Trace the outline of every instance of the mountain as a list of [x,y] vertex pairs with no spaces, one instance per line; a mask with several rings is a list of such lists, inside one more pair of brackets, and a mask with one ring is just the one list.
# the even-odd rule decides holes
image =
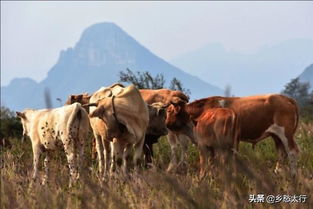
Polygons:
[[300,81],[305,82],[309,82],[310,84],[311,90],[313,90],[313,64],[312,64],[307,67],[305,69],[300,75],[299,77]]
[[[153,76],[161,72],[167,80],[166,87],[174,76],[182,82],[184,87],[190,89],[192,99],[223,94],[222,90],[205,82],[198,78],[187,73],[172,65],[155,55],[131,37],[114,23],[100,23],[88,27],[83,33],[80,39],[74,47],[61,52],[58,61],[51,69],[45,79],[38,83],[28,78],[23,78],[15,79],[7,86],[1,88],[1,103],[6,106],[14,110],[21,110],[25,108],[45,108],[44,93],[46,88],[49,89],[52,100],[53,107],[59,106],[66,101],[67,95],[87,92],[91,93],[103,86],[108,86],[118,81],[118,72],[123,71],[127,68],[136,71],[149,71]],[[60,98],[62,102],[57,102],[56,98]]]
[[288,40],[272,46],[265,46],[253,53],[245,54],[227,50],[220,44],[210,44],[200,49],[179,56],[170,62],[180,68],[199,77],[205,81],[221,87],[228,85],[232,86],[232,93],[239,96],[243,96],[257,94],[280,92],[284,85],[289,82],[291,78],[297,77],[301,73],[304,68],[313,62],[313,39],[298,39],[294,40]]

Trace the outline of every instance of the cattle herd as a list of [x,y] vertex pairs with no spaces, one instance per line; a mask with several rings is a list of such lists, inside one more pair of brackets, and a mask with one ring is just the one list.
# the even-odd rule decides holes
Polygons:
[[[189,98],[183,92],[165,89],[138,89],[132,85],[126,87],[120,84],[115,84],[109,87],[103,87],[91,95],[86,94],[70,95],[65,106],[53,109],[46,109],[38,110],[26,109],[22,112],[17,112],[17,116],[21,119],[23,127],[23,137],[29,136],[32,142],[34,171],[32,176],[35,181],[38,177],[39,156],[43,152],[47,152],[44,161],[45,173],[43,184],[49,179],[49,163],[51,151],[61,148],[65,150],[70,172],[70,186],[79,179],[84,152],[84,146],[87,140],[89,131],[93,132],[98,162],[99,175],[103,178],[108,174],[113,174],[118,171],[127,173],[129,169],[129,161],[133,159],[134,168],[138,169],[142,164],[148,167],[153,163],[153,144],[157,142],[159,137],[166,134],[172,151],[170,163],[167,170],[174,171],[183,160],[186,153],[185,141],[190,141],[198,148],[200,155],[200,176],[204,176],[207,170],[209,150],[213,158],[215,153],[221,151],[231,153],[235,157],[240,141],[250,142],[254,145],[264,138],[271,136],[274,140],[280,158],[288,158],[292,175],[296,175],[298,147],[294,139],[294,135],[298,125],[298,110],[296,102],[291,98],[277,94],[262,95],[245,97],[225,97],[217,96],[200,99],[189,103]],[[177,148],[181,143],[184,147],[179,162],[175,153]],[[279,167],[279,159],[276,164],[275,173]]]

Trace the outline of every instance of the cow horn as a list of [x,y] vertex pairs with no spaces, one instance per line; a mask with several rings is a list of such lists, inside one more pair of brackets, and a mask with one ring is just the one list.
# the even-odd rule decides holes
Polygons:
[[26,119],[24,118],[26,118],[25,113],[21,112],[16,112],[16,115],[20,118]]

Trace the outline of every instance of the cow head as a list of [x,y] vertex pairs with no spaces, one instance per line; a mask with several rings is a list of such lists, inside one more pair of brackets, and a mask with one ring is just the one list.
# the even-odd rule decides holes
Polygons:
[[169,129],[174,131],[178,131],[183,128],[184,124],[190,122],[190,118],[188,113],[186,112],[185,108],[185,104],[171,104],[167,109],[166,115],[167,113],[166,120],[166,124]]
[[[85,94],[71,95],[69,96],[67,101],[66,102],[67,105],[72,104],[76,102],[77,102],[83,105],[88,104],[90,99],[91,95],[88,95],[88,93],[83,93]],[[89,113],[89,107],[87,106],[83,106],[88,113]]]
[[172,103],[167,109],[166,125],[170,130],[174,132],[179,133],[186,135],[190,138],[193,143],[197,143],[193,132],[193,128],[194,126],[190,118],[189,114],[186,110],[186,103],[184,102],[179,102],[177,103]]
[[[95,110],[92,111],[89,115],[90,118],[94,118],[96,117],[104,121],[105,125],[106,123],[108,138],[111,139],[121,136],[121,135],[124,131],[125,127],[125,124],[122,124],[117,118],[118,113],[113,114],[113,107],[112,98],[104,98],[99,101],[100,102],[94,103],[97,106]],[[94,105],[90,103],[90,107]]]
[[149,113],[149,124],[147,130],[147,134],[156,135],[167,135],[168,131],[165,123],[166,117],[166,108],[169,106],[167,105],[162,104],[164,103],[158,102],[150,105],[148,105]]
[[17,118],[18,116],[21,120],[21,121],[23,128],[23,132],[22,141],[26,141],[25,140],[27,136],[28,134],[29,136],[30,124],[30,119],[28,115],[28,112],[30,111],[25,110],[22,112],[16,112]]

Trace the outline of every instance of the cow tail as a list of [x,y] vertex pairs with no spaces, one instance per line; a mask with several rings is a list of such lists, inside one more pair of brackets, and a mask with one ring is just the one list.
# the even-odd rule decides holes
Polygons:
[[295,110],[295,115],[296,115],[295,120],[294,131],[293,129],[294,133],[295,133],[298,126],[299,120],[299,108],[296,101],[293,99],[288,97],[289,102],[294,106]]
[[233,110],[232,112],[232,131],[233,147],[235,152],[237,152],[238,147],[239,143],[239,128],[238,130],[239,122],[239,117],[237,117],[237,115]]
[[[295,134],[297,128],[299,123],[299,108],[297,102],[292,98],[287,97],[290,103],[294,106],[295,110],[295,123],[293,131],[293,134]],[[294,142],[296,151],[299,152],[300,150],[297,144],[293,138]]]
[[[68,133],[72,134],[71,133],[72,129],[76,121],[78,121],[78,123],[75,131],[77,131],[75,136],[72,135],[73,138],[74,136],[76,141],[77,140],[79,136],[80,122],[82,117],[81,106],[79,103],[75,103],[74,102],[75,106],[69,118],[67,128]],[[74,143],[76,143],[75,141]]]

